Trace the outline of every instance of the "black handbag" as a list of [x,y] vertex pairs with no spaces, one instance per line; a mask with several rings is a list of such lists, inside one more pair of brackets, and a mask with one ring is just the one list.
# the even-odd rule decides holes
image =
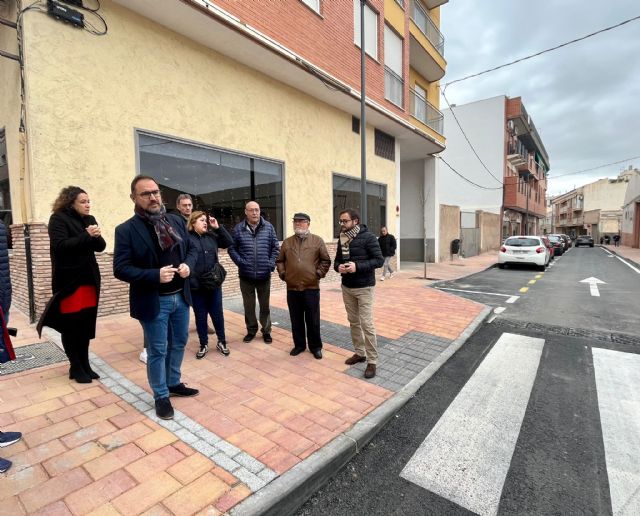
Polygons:
[[226,277],[227,272],[222,265],[217,261],[212,268],[204,273],[198,278],[199,282],[201,288],[207,290],[213,290],[217,288],[220,288]]

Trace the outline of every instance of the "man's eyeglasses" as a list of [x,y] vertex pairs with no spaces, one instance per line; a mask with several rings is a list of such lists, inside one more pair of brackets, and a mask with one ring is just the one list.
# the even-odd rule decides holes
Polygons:
[[260,212],[260,209],[258,208],[248,209],[249,208],[245,209],[246,212],[257,213],[255,212]]
[[149,200],[152,196],[156,198],[160,198],[161,194],[160,190],[155,190],[151,191],[144,191],[138,194],[138,196],[143,198],[144,199]]
[[339,225],[344,225],[351,221],[353,219],[342,219],[338,220]]

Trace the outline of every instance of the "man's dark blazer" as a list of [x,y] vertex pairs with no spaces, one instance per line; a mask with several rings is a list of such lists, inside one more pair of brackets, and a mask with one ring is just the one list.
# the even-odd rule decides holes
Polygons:
[[[142,217],[136,215],[116,227],[113,267],[115,277],[130,284],[130,316],[142,321],[149,321],[155,318],[159,312],[159,293],[160,281],[159,274],[160,264],[158,254],[158,244],[153,242],[147,224]],[[182,239],[179,244],[179,253],[181,262],[187,264],[193,274],[197,258],[197,249],[191,246],[184,222],[181,218],[171,214],[166,214],[167,219],[173,228]],[[183,295],[186,304],[191,305],[191,299],[189,279],[185,277]]]

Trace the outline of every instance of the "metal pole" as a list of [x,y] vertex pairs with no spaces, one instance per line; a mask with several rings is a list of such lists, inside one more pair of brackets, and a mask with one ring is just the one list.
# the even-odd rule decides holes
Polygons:
[[524,234],[527,235],[529,234],[528,227],[528,222],[529,200],[530,192],[529,175],[525,176],[527,185],[526,186],[525,191],[527,192],[526,203],[525,224],[525,229]]
[[361,119],[360,127],[361,143],[361,216],[360,224],[367,224],[367,200],[366,177],[366,115],[365,111],[366,105],[366,65],[365,42],[365,22],[364,17],[366,0],[361,0],[360,13],[361,49]]

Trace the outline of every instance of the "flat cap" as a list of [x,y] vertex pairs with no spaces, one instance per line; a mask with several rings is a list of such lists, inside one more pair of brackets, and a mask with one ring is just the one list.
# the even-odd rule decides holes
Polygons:
[[293,220],[306,220],[310,222],[310,217],[308,214],[301,212],[297,212],[299,213],[295,213],[293,217]]

